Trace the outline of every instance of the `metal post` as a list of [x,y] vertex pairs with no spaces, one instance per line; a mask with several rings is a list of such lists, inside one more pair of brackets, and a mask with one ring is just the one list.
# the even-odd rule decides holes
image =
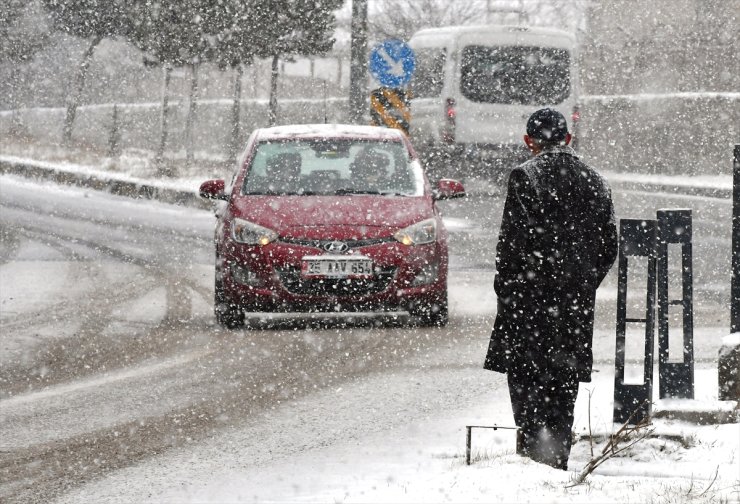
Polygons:
[[[658,235],[658,249],[657,253],[658,267],[658,329],[659,351],[659,395],[661,399],[672,397],[694,399],[693,308],[692,236],[692,214],[690,209],[676,209],[657,211]],[[682,306],[683,326],[682,351],[682,362],[669,362],[669,306]],[[669,300],[668,283],[668,244],[681,244],[682,298],[675,300]]]
[[470,465],[471,461],[471,456],[472,434],[472,426],[466,426],[466,465]]
[[[652,412],[652,392],[655,303],[656,265],[655,249],[657,224],[655,220],[623,219],[620,222],[617,318],[613,422],[624,423],[628,421],[633,424],[637,424],[646,417],[650,417]],[[628,261],[629,257],[646,257],[648,262],[648,277],[646,281],[646,309],[644,318],[627,318],[627,293]],[[645,325],[645,341],[642,384],[625,384],[625,357],[626,323],[640,323]]]
[[471,465],[472,439],[472,428],[487,429],[491,429],[495,431],[499,429],[510,430],[517,430],[520,428],[518,427],[501,426],[495,425],[491,426],[475,425],[467,425],[466,428],[466,465]]
[[[732,267],[731,290],[731,333],[740,333],[740,144],[735,144],[734,149],[733,176],[733,203],[732,226]],[[720,348],[718,363],[718,399],[723,400],[740,400],[740,347],[735,343],[729,342]]]
[[352,0],[352,11],[350,53],[350,77],[349,104],[350,122],[361,125],[365,113],[367,96],[367,24],[368,0]]
[[731,333],[740,332],[740,144],[735,144],[734,149],[733,178],[733,205],[732,228],[732,268],[731,291]]

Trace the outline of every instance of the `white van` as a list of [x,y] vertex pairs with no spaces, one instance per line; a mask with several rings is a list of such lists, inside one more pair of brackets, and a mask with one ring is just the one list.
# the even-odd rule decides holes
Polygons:
[[[527,158],[529,154],[523,142],[526,122],[531,113],[548,105],[577,120],[578,111],[577,60],[575,36],[560,30],[521,26],[486,25],[449,27],[420,30],[408,41],[416,55],[416,67],[410,83],[411,97],[411,139],[433,175],[469,175],[478,172],[488,173],[493,179],[505,176],[510,168]],[[568,125],[574,130],[572,119]]]

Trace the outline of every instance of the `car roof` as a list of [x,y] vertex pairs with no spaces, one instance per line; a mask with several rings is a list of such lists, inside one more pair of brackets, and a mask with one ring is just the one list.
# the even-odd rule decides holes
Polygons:
[[368,140],[397,141],[403,141],[403,133],[399,130],[375,126],[371,126],[344,124],[303,124],[299,125],[286,125],[264,128],[256,130],[256,140],[261,141],[307,138],[342,138]]

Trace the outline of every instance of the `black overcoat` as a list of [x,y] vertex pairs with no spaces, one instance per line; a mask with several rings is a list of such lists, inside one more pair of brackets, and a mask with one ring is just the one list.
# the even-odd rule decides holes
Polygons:
[[618,245],[614,211],[609,187],[601,176],[581,161],[568,146],[547,150],[511,171],[496,253],[496,274],[494,286],[498,299],[498,310],[484,366],[487,369],[504,373],[516,366],[540,370],[575,369],[578,381],[590,381],[593,359],[592,348],[595,293],[616,258]]

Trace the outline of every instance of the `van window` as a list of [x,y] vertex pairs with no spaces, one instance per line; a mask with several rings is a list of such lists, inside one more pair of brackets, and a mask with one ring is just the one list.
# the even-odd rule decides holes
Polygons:
[[568,50],[562,49],[537,47],[511,46],[494,47],[473,45],[465,47],[462,52],[461,73],[461,92],[467,98],[474,102],[532,105],[559,104],[570,95],[570,56]]
[[444,48],[438,49],[420,49],[415,51],[416,65],[410,84],[412,93],[412,98],[420,98],[437,97],[441,94],[444,82],[444,68],[446,57],[446,51]]

